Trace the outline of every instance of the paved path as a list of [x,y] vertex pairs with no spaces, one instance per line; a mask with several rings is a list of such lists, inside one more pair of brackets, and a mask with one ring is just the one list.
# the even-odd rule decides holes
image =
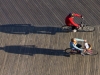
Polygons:
[[[69,43],[71,38],[74,37],[86,39],[91,43],[95,51],[96,49],[100,54],[99,46],[100,48],[100,31],[99,33],[100,27],[99,28],[100,22],[100,1],[98,0],[0,0],[0,75],[99,75],[100,73],[100,55],[92,56],[86,56],[84,57],[80,55],[73,55],[69,57],[64,56],[64,52],[63,51],[64,49],[69,47]],[[69,32],[64,32],[59,28],[64,24],[64,20],[65,16],[70,12],[74,12],[82,14],[85,18],[87,24],[94,25],[96,25],[96,31],[92,32],[79,32],[75,33]],[[80,24],[81,19],[76,18],[75,21]]]

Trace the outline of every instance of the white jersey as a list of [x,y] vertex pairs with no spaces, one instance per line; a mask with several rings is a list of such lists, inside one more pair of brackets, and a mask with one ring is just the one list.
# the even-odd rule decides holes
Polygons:
[[88,43],[85,43],[85,48],[88,49],[89,47]]

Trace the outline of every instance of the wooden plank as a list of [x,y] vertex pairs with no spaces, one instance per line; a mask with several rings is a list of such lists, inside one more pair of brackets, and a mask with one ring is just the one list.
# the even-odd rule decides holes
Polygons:
[[[99,18],[100,20],[100,1],[96,0],[68,0],[67,1],[63,0],[52,1],[48,0],[39,0],[41,1],[35,0],[0,0],[0,28],[0,56],[1,54],[0,61],[0,75],[51,75],[99,75],[100,73],[100,67],[98,66],[100,63],[100,57],[99,55],[95,56],[84,56],[84,57],[80,55],[73,55],[69,57],[65,57],[63,51],[64,49],[69,47],[69,43],[71,38],[75,37],[84,39],[88,40],[89,44],[90,42],[95,50],[99,52],[100,34],[99,29],[100,31],[100,26],[99,28],[100,23]],[[61,28],[61,26],[65,24],[64,21],[65,17],[71,12],[74,12],[82,14],[85,18],[87,24],[91,25],[95,25],[96,30],[93,32],[79,32],[75,33],[71,32],[63,32]],[[75,18],[75,22],[80,23],[81,19],[77,18]]]

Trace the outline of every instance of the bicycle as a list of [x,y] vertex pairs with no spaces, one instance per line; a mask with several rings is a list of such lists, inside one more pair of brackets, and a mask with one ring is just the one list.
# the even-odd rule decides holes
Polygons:
[[[70,48],[68,48],[64,50],[64,52],[70,55],[80,54],[82,53],[78,50],[73,50]],[[99,53],[97,51],[91,50],[89,51],[85,51],[84,54],[87,55],[97,55]]]
[[[95,31],[95,27],[94,27],[90,25],[85,24],[85,21],[83,17],[80,25],[80,29],[79,27],[77,31],[82,32],[91,32]],[[70,31],[71,29],[71,27],[70,26],[66,26],[63,28],[62,26],[63,30]]]

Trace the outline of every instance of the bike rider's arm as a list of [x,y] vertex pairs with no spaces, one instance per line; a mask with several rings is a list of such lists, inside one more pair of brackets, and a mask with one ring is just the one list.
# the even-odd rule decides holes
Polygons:
[[76,27],[79,27],[79,25],[73,21],[73,18],[68,19],[70,20],[70,23]]
[[74,13],[73,14],[74,16],[82,18],[82,15]]
[[77,41],[85,41],[85,40],[77,38],[73,38]]

